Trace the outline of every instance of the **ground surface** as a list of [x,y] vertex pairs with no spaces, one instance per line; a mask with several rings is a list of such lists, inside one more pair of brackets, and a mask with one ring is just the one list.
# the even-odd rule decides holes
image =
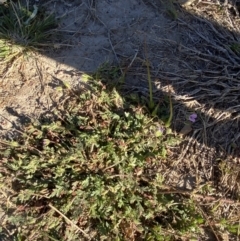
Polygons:
[[[229,193],[229,197],[234,196],[239,187],[240,139],[239,125],[240,117],[240,54],[232,48],[233,44],[239,42],[239,19],[237,9],[232,8],[232,4],[225,5],[217,1],[201,1],[196,5],[183,7],[158,0],[118,0],[97,1],[93,0],[57,1],[41,1],[46,8],[54,12],[59,19],[59,25],[58,30],[61,34],[61,39],[46,52],[36,52],[17,59],[10,66],[1,65],[0,100],[0,134],[2,138],[14,138],[16,131],[26,121],[39,118],[42,114],[51,115],[56,107],[62,103],[68,96],[57,87],[64,87],[64,83],[70,83],[75,89],[81,84],[82,74],[95,71],[102,64],[108,62],[120,67],[124,73],[126,69],[126,89],[130,92],[137,91],[143,95],[147,94],[146,58],[150,61],[152,78],[154,82],[155,99],[162,98],[170,93],[174,103],[173,131],[182,132],[184,140],[182,146],[174,153],[173,162],[169,167],[173,179],[168,181],[171,186],[187,186],[190,190],[200,183],[209,182],[214,182]],[[219,162],[228,162],[229,168],[236,170],[235,180],[224,181],[219,173]],[[191,130],[185,132],[182,128],[191,113],[197,113],[198,117]],[[187,184],[190,180],[194,181]]]

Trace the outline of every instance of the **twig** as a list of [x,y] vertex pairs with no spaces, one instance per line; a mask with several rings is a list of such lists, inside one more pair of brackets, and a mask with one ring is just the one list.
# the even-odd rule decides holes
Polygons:
[[216,61],[221,63],[222,64],[230,64],[228,59],[227,61],[227,59],[220,56],[213,55],[204,53],[201,51],[191,48],[185,46],[176,42],[176,41],[164,38],[157,38],[152,40],[158,43],[165,42],[171,44],[169,45],[173,45],[178,46],[178,47],[182,53],[183,53],[187,52],[189,55],[189,51],[190,52],[194,53],[196,58],[200,56],[204,57],[206,61]]
[[127,68],[129,69],[132,65],[138,54],[138,51],[140,50],[137,49],[134,56],[132,60],[128,66]]
[[[116,60],[119,66],[120,63],[114,48],[112,43],[110,33],[112,32],[108,31],[108,39],[113,52]],[[120,69],[122,72],[121,68]]]
[[198,130],[195,130],[189,140],[183,151],[177,161],[177,163],[181,163],[185,157],[191,145],[193,145],[195,141],[195,135],[197,134]]
[[196,203],[197,206],[199,210],[206,220],[212,231],[214,235],[217,240],[217,241],[221,241],[220,240],[212,225],[207,216],[199,205]]
[[172,99],[169,87],[169,84],[168,86],[168,90],[169,102],[169,106],[170,112],[167,122],[165,124],[166,127],[170,127],[172,122],[173,114],[173,108]]
[[[198,36],[204,40],[213,48],[225,54],[228,59],[229,60],[234,64],[237,66],[238,66],[238,62],[237,64],[236,59],[239,60],[239,58],[235,56],[234,60],[229,54],[228,51],[227,51],[225,46],[220,46],[223,44],[218,42],[219,46],[215,45],[217,44],[213,44],[213,42],[208,39],[208,38],[203,35],[198,31],[197,31],[191,26],[187,23],[181,19],[178,20],[182,23],[197,34]],[[218,31],[214,28],[212,24],[209,24],[209,21],[208,21],[205,19],[201,21],[207,23],[214,32],[216,34]],[[201,18],[195,17],[196,19],[201,20]],[[222,38],[223,38],[223,36],[219,36],[219,34],[217,35]]]
[[233,204],[237,206],[240,206],[240,202],[236,202],[233,200],[226,198],[222,198],[218,199],[217,197],[211,196],[207,196],[199,194],[195,194],[194,191],[186,190],[174,190],[170,188],[172,187],[165,186],[163,187],[171,189],[169,190],[160,190],[159,193],[164,194],[181,194],[191,196],[193,199],[198,200],[204,201],[215,202],[213,201],[217,202],[217,201],[222,203],[229,204]]
[[51,208],[60,215],[70,224],[85,235],[85,237],[89,239],[90,240],[91,240],[91,236],[86,233],[85,231],[80,228],[75,224],[61,212],[57,209],[51,204],[49,204],[50,209]]

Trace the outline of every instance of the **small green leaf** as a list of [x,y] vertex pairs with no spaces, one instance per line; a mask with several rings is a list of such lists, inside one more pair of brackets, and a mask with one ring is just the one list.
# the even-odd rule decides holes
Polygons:
[[64,86],[68,89],[71,89],[71,86],[68,82],[64,81],[63,82]]
[[12,141],[11,140],[10,145],[13,147],[19,147],[20,145],[18,142]]
[[162,131],[159,130],[155,132],[155,136],[157,137],[161,137],[163,135]]
[[81,81],[86,82],[87,82],[93,78],[91,76],[86,74],[82,74],[81,77]]

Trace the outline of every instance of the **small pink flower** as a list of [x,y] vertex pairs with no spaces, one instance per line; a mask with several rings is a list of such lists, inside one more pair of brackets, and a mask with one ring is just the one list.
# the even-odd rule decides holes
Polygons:
[[194,123],[196,121],[197,115],[198,114],[194,113],[189,116],[189,120]]

